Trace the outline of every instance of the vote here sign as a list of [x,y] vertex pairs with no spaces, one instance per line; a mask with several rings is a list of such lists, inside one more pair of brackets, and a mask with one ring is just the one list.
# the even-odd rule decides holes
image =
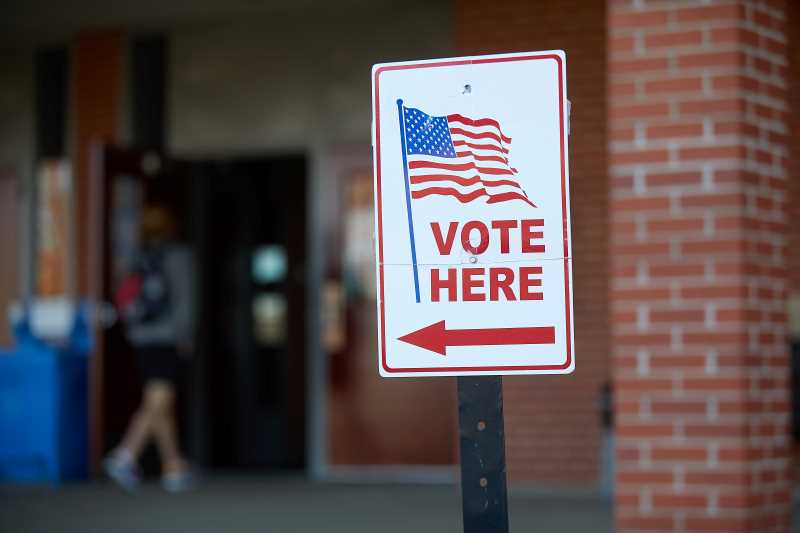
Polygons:
[[568,166],[568,117],[565,55],[561,50],[374,65],[372,73],[374,170],[375,182],[379,371],[383,377],[570,373],[574,368]]

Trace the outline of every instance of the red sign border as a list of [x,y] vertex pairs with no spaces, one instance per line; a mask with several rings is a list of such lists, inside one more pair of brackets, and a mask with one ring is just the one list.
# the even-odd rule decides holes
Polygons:
[[[381,366],[386,373],[417,373],[421,374],[443,372],[481,372],[566,370],[572,365],[571,319],[569,258],[566,195],[566,164],[565,157],[563,63],[562,58],[555,54],[531,55],[506,57],[490,57],[479,59],[470,59],[382,66],[374,71],[375,158],[378,242],[379,279],[380,291],[380,332]],[[426,68],[472,64],[481,64],[514,61],[536,60],[551,59],[556,60],[558,71],[560,142],[563,237],[564,273],[565,281],[566,337],[567,354],[565,363],[558,365],[498,366],[398,368],[390,368],[387,363],[386,352],[384,281],[383,254],[383,233],[381,179],[380,122],[380,74],[387,71]]]

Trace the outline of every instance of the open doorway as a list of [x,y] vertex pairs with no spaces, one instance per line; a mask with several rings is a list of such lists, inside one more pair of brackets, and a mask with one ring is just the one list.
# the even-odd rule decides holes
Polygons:
[[[107,147],[104,151],[102,226],[102,297],[109,302],[125,264],[135,252],[137,214],[146,201],[169,206],[178,217],[180,237],[192,247],[196,273],[196,348],[179,389],[179,418],[183,443],[192,460],[210,468],[297,469],[305,468],[306,358],[306,161],[300,156],[177,161],[138,151]],[[119,439],[139,399],[141,385],[137,378],[135,359],[119,324],[103,333],[95,390],[98,449],[107,452]]]

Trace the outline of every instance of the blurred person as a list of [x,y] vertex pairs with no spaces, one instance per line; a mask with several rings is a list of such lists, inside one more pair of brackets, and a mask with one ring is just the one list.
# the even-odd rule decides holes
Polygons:
[[193,478],[189,465],[180,451],[175,415],[176,385],[180,377],[182,357],[188,357],[192,350],[193,326],[193,312],[192,291],[193,267],[190,250],[176,241],[176,224],[173,214],[164,206],[148,206],[143,209],[141,227],[141,251],[134,262],[134,268],[124,277],[116,296],[117,306],[129,340],[134,349],[143,383],[143,391],[140,405],[132,417],[122,440],[104,461],[104,467],[109,477],[126,490],[134,490],[142,480],[137,460],[151,439],[155,440],[162,468],[162,485],[167,491],[176,492],[188,489],[192,486]]

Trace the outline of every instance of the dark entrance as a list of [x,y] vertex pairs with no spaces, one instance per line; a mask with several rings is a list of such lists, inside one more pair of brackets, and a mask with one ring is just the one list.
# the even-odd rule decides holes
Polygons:
[[[160,157],[157,171],[148,174],[148,153],[109,147],[104,149],[103,184],[102,297],[112,299],[115,275],[125,239],[132,239],[128,212],[137,210],[137,201],[150,200],[171,206],[180,220],[181,237],[192,246],[196,267],[197,336],[196,349],[179,392],[182,441],[192,460],[209,467],[291,469],[305,467],[306,359],[306,168],[305,157],[253,158],[182,162]],[[95,391],[99,450],[108,450],[117,443],[141,394],[133,355],[118,325],[104,332]]]
[[201,283],[202,313],[199,337],[205,363],[208,449],[208,460],[211,465],[223,467],[245,467],[300,468],[305,466],[306,348],[306,170],[304,157],[250,158],[197,163],[201,176],[202,226],[198,243],[199,256],[205,267]]

